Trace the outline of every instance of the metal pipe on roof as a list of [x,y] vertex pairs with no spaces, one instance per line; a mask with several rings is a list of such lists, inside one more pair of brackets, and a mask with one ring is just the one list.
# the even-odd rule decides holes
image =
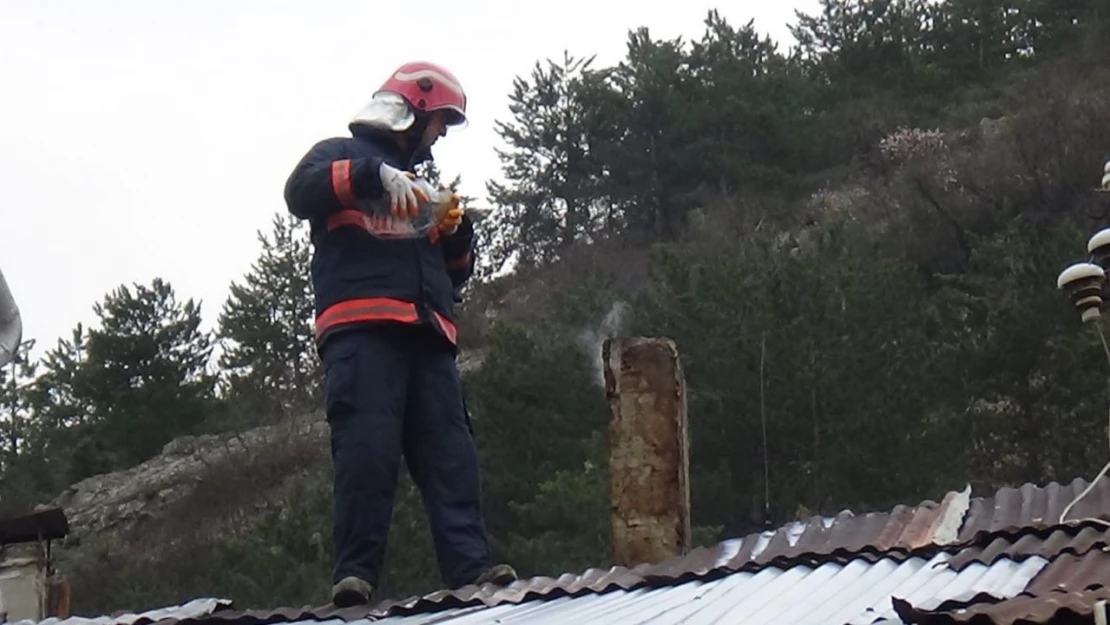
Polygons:
[[22,323],[19,309],[3,275],[0,270],[0,367],[7,365],[14,359],[22,339]]

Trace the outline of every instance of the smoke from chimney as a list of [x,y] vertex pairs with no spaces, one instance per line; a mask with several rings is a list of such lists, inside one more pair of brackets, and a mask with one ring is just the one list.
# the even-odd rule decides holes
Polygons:
[[614,302],[596,327],[582,329],[577,338],[578,344],[590,360],[594,383],[599,388],[605,388],[604,364],[602,350],[604,342],[609,339],[616,338],[624,329],[631,306],[619,300]]

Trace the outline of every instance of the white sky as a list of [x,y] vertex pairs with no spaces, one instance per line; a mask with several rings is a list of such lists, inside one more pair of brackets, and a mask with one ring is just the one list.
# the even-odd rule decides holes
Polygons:
[[24,315],[24,338],[36,338],[39,356],[79,322],[94,323],[93,304],[121,283],[147,283],[158,275],[172,282],[179,296],[202,299],[206,327],[213,327],[231,281],[241,278],[258,253],[256,230],[268,231],[274,211],[284,211],[283,184],[293,165],[317,139],[347,134],[346,123],[395,66],[410,60],[438,61],[454,71],[468,91],[470,126],[441,140],[434,153],[446,179],[462,174],[462,192],[485,199],[485,180],[499,176],[494,119],[508,119],[507,98],[514,76],[528,74],[536,60],[597,54],[596,65],[612,65],[624,56],[628,29],[649,26],[654,38],[700,38],[707,11],[715,7],[735,27],[754,17],[756,28],[788,46],[795,9],[815,14],[818,0],[683,2],[588,0],[549,2],[490,0],[405,2],[324,0],[159,0],[0,0],[0,266]]

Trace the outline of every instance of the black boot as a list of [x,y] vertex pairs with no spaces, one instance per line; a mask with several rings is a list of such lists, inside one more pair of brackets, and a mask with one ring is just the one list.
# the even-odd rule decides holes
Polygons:
[[368,604],[373,592],[373,588],[371,584],[357,577],[350,576],[343,579],[333,586],[333,604],[340,608]]
[[485,571],[472,582],[475,585],[481,586],[485,584],[491,584],[502,587],[507,586],[518,579],[516,571],[510,566],[506,564],[498,564]]

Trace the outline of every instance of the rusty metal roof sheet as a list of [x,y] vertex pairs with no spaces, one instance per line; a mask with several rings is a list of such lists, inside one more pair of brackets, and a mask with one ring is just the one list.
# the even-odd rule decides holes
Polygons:
[[[1060,516],[1069,503],[1079,495],[1090,483],[1080,479],[1076,479],[1066,485],[1051,483],[1045,486],[1026,484],[1017,488],[1002,488],[991,497],[972,500],[959,535],[960,542],[973,539],[977,534],[1007,532],[1056,526],[1060,524]],[[1070,511],[1067,520],[1089,517],[1110,520],[1110,480],[1103,479]]]
[[978,596],[963,602],[948,602],[933,610],[922,610],[902,601],[895,600],[895,609],[903,623],[918,625],[969,624],[1010,625],[1070,623],[1092,623],[1095,606],[1097,602],[1110,600],[1110,589],[1099,588],[1091,590],[1072,593],[1058,592],[1034,596],[1023,594],[1007,599]]
[[1105,587],[1110,589],[1110,554],[1100,548],[1079,555],[1065,554],[1053,559],[1043,572],[1037,576],[1025,591],[1032,595],[1046,595],[1052,592],[1065,592],[1072,593]]
[[[736,571],[747,567],[794,563],[810,559],[843,561],[861,558],[873,560],[879,557],[903,557],[908,553],[951,548],[966,553],[957,565],[964,566],[973,559],[997,557],[1001,549],[1016,557],[1026,553],[1024,544],[1012,545],[1012,540],[1043,530],[1081,527],[1074,519],[1091,518],[1110,520],[1110,480],[1102,480],[1069,512],[1067,525],[1058,522],[1065,507],[1089,485],[1078,478],[1066,486],[1054,483],[1041,487],[1027,484],[1019,488],[1004,488],[987,498],[969,498],[969,490],[950,492],[939,504],[927,501],[915,506],[900,506],[888,513],[871,513],[857,516],[845,511],[833,518],[819,518],[788,524],[775,530],[724,541],[712,547],[695,549],[685,556],[635,570],[653,581],[690,579],[716,572]],[[1079,540],[1096,540],[1089,530]],[[1066,532],[1057,536],[1057,540],[1073,540]],[[1051,551],[1055,546],[1038,543],[1039,548]],[[986,539],[988,550],[978,543]]]
[[856,516],[847,510],[832,518],[816,517],[808,521],[791,523],[777,529],[723,542],[713,547],[693,550],[689,555],[638,569],[645,577],[656,581],[666,579],[683,580],[703,576],[714,571],[734,571],[754,565],[787,564],[812,559],[845,561],[860,558],[873,560],[898,554],[903,555],[925,547],[949,544],[956,540],[961,520],[969,505],[970,489],[949,493],[939,504],[929,501],[913,507],[901,505],[888,513],[872,513]]
[[399,601],[388,601],[373,607],[355,607],[339,609],[331,605],[316,607],[284,608],[260,610],[226,611],[196,618],[170,619],[158,625],[180,625],[206,623],[217,624],[228,620],[240,625],[338,619],[347,622],[396,614],[402,614],[467,606],[492,606],[504,604],[518,604],[537,599],[555,599],[560,597],[602,594],[614,590],[626,590],[643,586],[645,580],[624,567],[613,567],[607,570],[591,569],[580,575],[565,574],[557,578],[539,577],[518,581],[506,588],[469,586],[453,591],[440,591]]
[[[678,588],[725,588],[749,579],[775,579],[775,594],[782,605],[761,608],[781,619],[801,602],[837,586],[805,586],[823,578],[826,585],[850,579],[844,571],[876,571],[868,584],[847,585],[828,596],[827,601],[862,602],[890,617],[915,618],[914,622],[1039,623],[1062,610],[1082,611],[1084,602],[1110,585],[1109,530],[1092,522],[1059,524],[1060,513],[1088,484],[1081,479],[1069,483],[1001,489],[987,498],[971,498],[969,489],[949,493],[939,501],[898,507],[889,512],[855,515],[848,511],[831,518],[817,518],[723,542],[664,562],[632,568],[592,569],[580,575],[531,578],[502,589],[470,587],[380,604],[369,608],[289,608],[269,611],[219,612],[192,618],[172,618],[159,624],[233,621],[238,625],[309,621],[353,622],[361,620],[418,623],[423,615],[435,614],[449,622],[485,622],[493,609],[506,618],[568,609],[557,618],[573,621],[587,605],[622,605],[621,612],[605,615],[606,622],[620,622],[626,613],[641,613],[646,621],[661,622],[694,606],[679,602],[656,615],[648,603],[673,599]],[[946,575],[1013,576],[1016,569],[1037,573],[1010,594],[984,583],[979,586],[940,581]],[[1102,479],[1068,517],[1110,519],[1110,483]],[[940,570],[919,587],[911,581],[887,588],[884,583],[928,560]],[[810,616],[836,614],[825,606],[814,606]],[[797,595],[788,584],[810,589]],[[709,595],[694,593],[702,606]],[[909,578],[922,580],[920,569]],[[754,585],[741,594],[753,595]]]
[[1072,593],[1056,593],[1033,597],[1024,595],[998,602],[983,602],[968,606],[965,610],[931,615],[922,620],[909,614],[902,617],[906,623],[988,623],[994,625],[1043,624],[1066,623],[1092,623],[1095,602],[1110,600],[1110,590],[1101,588],[1090,592]]
[[985,535],[982,541],[964,546],[954,557],[950,565],[958,569],[972,562],[990,563],[1001,557],[1016,559],[1031,556],[1051,558],[1065,554],[1083,556],[1094,550],[1100,550],[1110,545],[1110,527],[1085,524],[1052,529]]

